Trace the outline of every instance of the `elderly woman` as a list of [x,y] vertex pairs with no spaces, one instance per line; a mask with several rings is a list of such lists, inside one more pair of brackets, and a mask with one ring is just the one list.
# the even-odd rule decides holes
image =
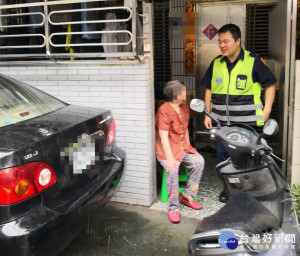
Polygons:
[[[202,208],[200,204],[193,200],[193,196],[196,196],[198,191],[200,181],[204,167],[204,158],[190,144],[188,129],[189,117],[189,108],[186,104],[186,87],[178,81],[169,81],[164,88],[164,94],[167,100],[158,110],[155,118],[156,134],[156,152],[157,158],[160,163],[166,170],[166,175],[169,207],[168,216],[170,221],[174,223],[180,222],[179,209],[179,201],[184,204],[194,209],[198,210]],[[178,174],[180,163],[183,163],[184,166],[189,169],[189,179],[185,189],[179,199],[179,187]]]

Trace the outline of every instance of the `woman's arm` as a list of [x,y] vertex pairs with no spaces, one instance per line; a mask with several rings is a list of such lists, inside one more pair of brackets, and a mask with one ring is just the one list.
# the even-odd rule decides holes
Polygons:
[[188,144],[190,144],[190,140],[188,126],[185,134],[185,140],[186,140]]
[[159,135],[161,139],[162,146],[167,159],[166,171],[168,172],[172,171],[175,167],[176,162],[174,158],[173,153],[172,153],[170,144],[169,139],[169,131],[159,130]]

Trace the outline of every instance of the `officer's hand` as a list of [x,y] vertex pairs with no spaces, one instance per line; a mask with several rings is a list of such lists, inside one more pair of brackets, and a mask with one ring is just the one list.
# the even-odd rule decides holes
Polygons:
[[207,129],[211,129],[212,127],[212,122],[210,117],[206,116],[205,117],[204,124]]
[[263,119],[265,123],[269,118],[270,114],[270,112],[265,109],[263,111]]

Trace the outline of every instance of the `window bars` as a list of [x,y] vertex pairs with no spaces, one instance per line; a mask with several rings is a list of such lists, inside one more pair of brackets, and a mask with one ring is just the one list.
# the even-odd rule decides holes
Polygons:
[[137,35],[142,33],[140,21],[136,10],[137,4],[135,0],[116,1],[74,0],[38,2],[23,4],[0,5],[0,64],[15,62],[42,61],[63,62],[72,62],[83,61],[101,62],[127,60],[135,60],[138,58],[137,45]]

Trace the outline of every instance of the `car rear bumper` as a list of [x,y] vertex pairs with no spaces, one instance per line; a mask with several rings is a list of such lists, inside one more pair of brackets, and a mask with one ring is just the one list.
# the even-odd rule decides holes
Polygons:
[[0,255],[20,256],[37,255],[56,255],[64,249],[68,244],[73,239],[81,232],[86,225],[91,212],[95,211],[102,205],[109,201],[115,193],[117,184],[124,168],[125,154],[124,150],[118,149],[118,159],[112,159],[112,175],[106,180],[100,183],[99,180],[95,179],[96,186],[91,186],[89,193],[83,193],[74,201],[69,206],[67,210],[62,212],[56,209],[51,209],[43,205],[20,218],[10,222],[0,225]]

